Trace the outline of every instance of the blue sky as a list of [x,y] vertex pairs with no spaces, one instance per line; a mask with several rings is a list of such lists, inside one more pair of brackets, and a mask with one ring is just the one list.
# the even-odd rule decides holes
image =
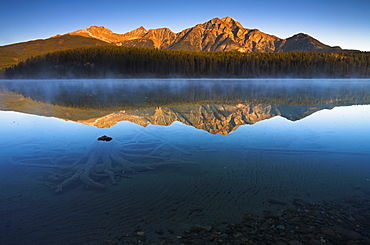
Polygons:
[[47,0],[17,0],[7,1],[3,0],[0,6],[0,45],[4,45],[19,42],[47,38],[58,34],[62,34],[89,27],[93,25],[106,27],[117,33],[124,33],[142,26],[148,29],[167,27],[176,33],[199,23],[203,23],[213,18],[230,16],[237,20],[246,28],[256,28],[266,33],[275,35],[281,38],[286,38],[301,32],[308,34],[326,44],[333,46],[340,46],[346,49],[358,49],[364,51],[370,51],[370,0],[256,0],[252,1],[200,0],[174,1],[162,0],[139,1],[127,0],[65,0],[61,1]]

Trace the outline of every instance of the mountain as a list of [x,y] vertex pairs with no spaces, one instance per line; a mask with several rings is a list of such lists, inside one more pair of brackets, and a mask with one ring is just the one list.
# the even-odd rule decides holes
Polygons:
[[303,33],[300,33],[295,35],[284,40],[283,41],[281,46],[278,50],[278,51],[285,52],[298,51],[296,52],[313,51],[322,51],[326,52],[335,51],[342,51],[341,47],[335,46],[336,47],[331,47],[322,43],[319,41],[308,35]]
[[61,35],[46,39],[19,43],[5,46],[0,46],[0,70],[4,68],[9,67],[16,64],[20,61],[24,60],[30,57],[45,54],[51,52],[75,48],[84,47],[94,46],[111,45],[104,41],[95,38],[79,36],[80,35],[66,35]]
[[273,35],[266,34],[256,29],[249,29],[245,28],[237,21],[230,17],[221,18],[216,18],[212,19],[202,24],[198,24],[193,27],[184,30],[178,33],[173,32],[167,28],[163,28],[147,30],[143,27],[141,27],[125,34],[117,34],[104,27],[93,26],[89,28],[69,33],[71,35],[78,35],[95,38],[103,41],[118,45],[133,47],[139,47],[182,50],[193,51],[228,51],[251,52],[280,52],[303,51],[341,51],[341,47],[331,47],[320,42],[309,35],[301,33],[286,39],[282,39]]
[[30,57],[60,50],[90,46],[114,44],[120,46],[165,49],[195,51],[227,51],[250,52],[281,52],[304,51],[316,51],[333,52],[342,51],[341,47],[331,47],[322,43],[314,38],[304,33],[300,33],[286,39],[284,39],[268,34],[264,33],[257,29],[249,29],[245,28],[237,21],[229,16],[224,18],[214,18],[202,24],[199,24],[176,33],[167,28],[152,29],[147,30],[142,26],[132,31],[122,34],[115,33],[105,27],[92,26],[88,28],[75,31],[64,35],[60,35],[43,40],[38,40],[3,46],[0,46],[0,70],[13,65]]

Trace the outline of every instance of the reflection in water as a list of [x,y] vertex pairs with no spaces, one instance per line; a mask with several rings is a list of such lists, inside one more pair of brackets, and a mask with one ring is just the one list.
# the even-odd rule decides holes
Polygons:
[[[107,84],[103,81],[52,81],[2,81],[0,94],[2,140],[0,144],[0,215],[0,244],[147,244],[152,243],[219,244],[221,239],[224,243],[286,244],[315,244],[319,241],[334,244],[358,243],[365,244],[369,241],[370,149],[370,109],[368,80],[342,81],[263,81],[209,81],[180,80],[170,81],[116,81]],[[113,136],[113,141],[103,142],[95,140],[102,135]],[[50,190],[56,186],[64,189],[57,194]]]
[[99,127],[110,127],[121,121],[130,121],[146,127],[150,124],[169,125],[176,121],[213,133],[228,134],[236,129],[241,125],[254,123],[277,116],[281,116],[291,120],[299,120],[319,110],[332,108],[336,106],[366,104],[370,104],[370,85],[364,80],[287,80],[157,80],[95,80],[91,81],[81,80],[25,81],[12,81],[3,81],[0,85],[3,89],[1,109],[19,111],[39,115],[53,116],[77,121],[82,123]]
[[161,107],[138,110],[129,110],[117,112],[113,112],[105,116],[86,120],[78,120],[78,122],[99,127],[110,127],[121,121],[130,121],[140,125],[145,126],[152,124],[159,125],[170,125],[177,121],[209,132],[213,134],[217,133],[226,135],[236,130],[240,125],[251,124],[277,116],[281,116],[291,120],[299,120],[315,112],[325,108],[331,108],[334,106],[328,105],[307,106],[285,105],[278,105],[264,104],[260,105],[248,104],[238,104],[236,105],[189,105],[183,106]]

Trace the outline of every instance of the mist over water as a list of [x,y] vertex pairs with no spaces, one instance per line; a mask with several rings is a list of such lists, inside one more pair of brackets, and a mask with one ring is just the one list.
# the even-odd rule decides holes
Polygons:
[[100,79],[95,80],[3,80],[0,84],[0,88],[21,94],[34,100],[65,106],[89,108],[118,108],[158,106],[163,106],[167,104],[182,103],[267,103],[290,104],[326,104],[330,101],[346,104],[349,99],[354,104],[364,104],[370,101],[368,94],[370,89],[368,80],[364,79],[352,80],[348,79],[241,79],[124,79]]
[[[244,227],[223,240],[242,239],[234,235],[240,233],[252,242],[271,243],[272,239],[259,234],[270,234],[286,242],[297,240],[307,244],[312,239],[323,239],[334,244],[347,242],[342,229],[360,234],[354,241],[365,242],[368,235],[368,203],[370,192],[370,80],[296,80],[271,79],[242,80],[200,79],[131,80],[4,80],[0,82],[0,126],[1,130],[0,153],[0,214],[0,244],[104,244],[108,241],[120,244],[159,243],[164,241],[176,243],[202,241],[212,235],[218,238],[209,244],[215,244],[222,234],[229,234],[221,227]],[[242,223],[246,214],[259,215],[253,223]],[[321,227],[332,229],[336,236],[332,237],[322,234]],[[97,141],[103,134],[112,137],[111,141]],[[306,232],[295,230],[297,226],[312,230]]]

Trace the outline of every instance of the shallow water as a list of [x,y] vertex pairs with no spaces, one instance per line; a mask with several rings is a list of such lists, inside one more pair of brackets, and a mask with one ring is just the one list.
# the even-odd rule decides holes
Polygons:
[[[158,242],[165,236],[179,242],[184,231],[195,225],[213,225],[219,222],[240,222],[246,212],[261,216],[266,209],[272,212],[293,207],[293,200],[301,200],[308,203],[319,203],[355,197],[368,201],[370,196],[370,80],[178,80],[8,81],[0,81],[0,126],[1,130],[0,153],[0,214],[0,244],[105,244],[111,242],[126,244],[123,236],[145,232],[146,242]],[[96,141],[102,134],[114,138],[109,142]],[[93,183],[81,175],[86,170]],[[113,182],[108,173],[113,173]],[[66,181],[76,174],[71,182]]]

